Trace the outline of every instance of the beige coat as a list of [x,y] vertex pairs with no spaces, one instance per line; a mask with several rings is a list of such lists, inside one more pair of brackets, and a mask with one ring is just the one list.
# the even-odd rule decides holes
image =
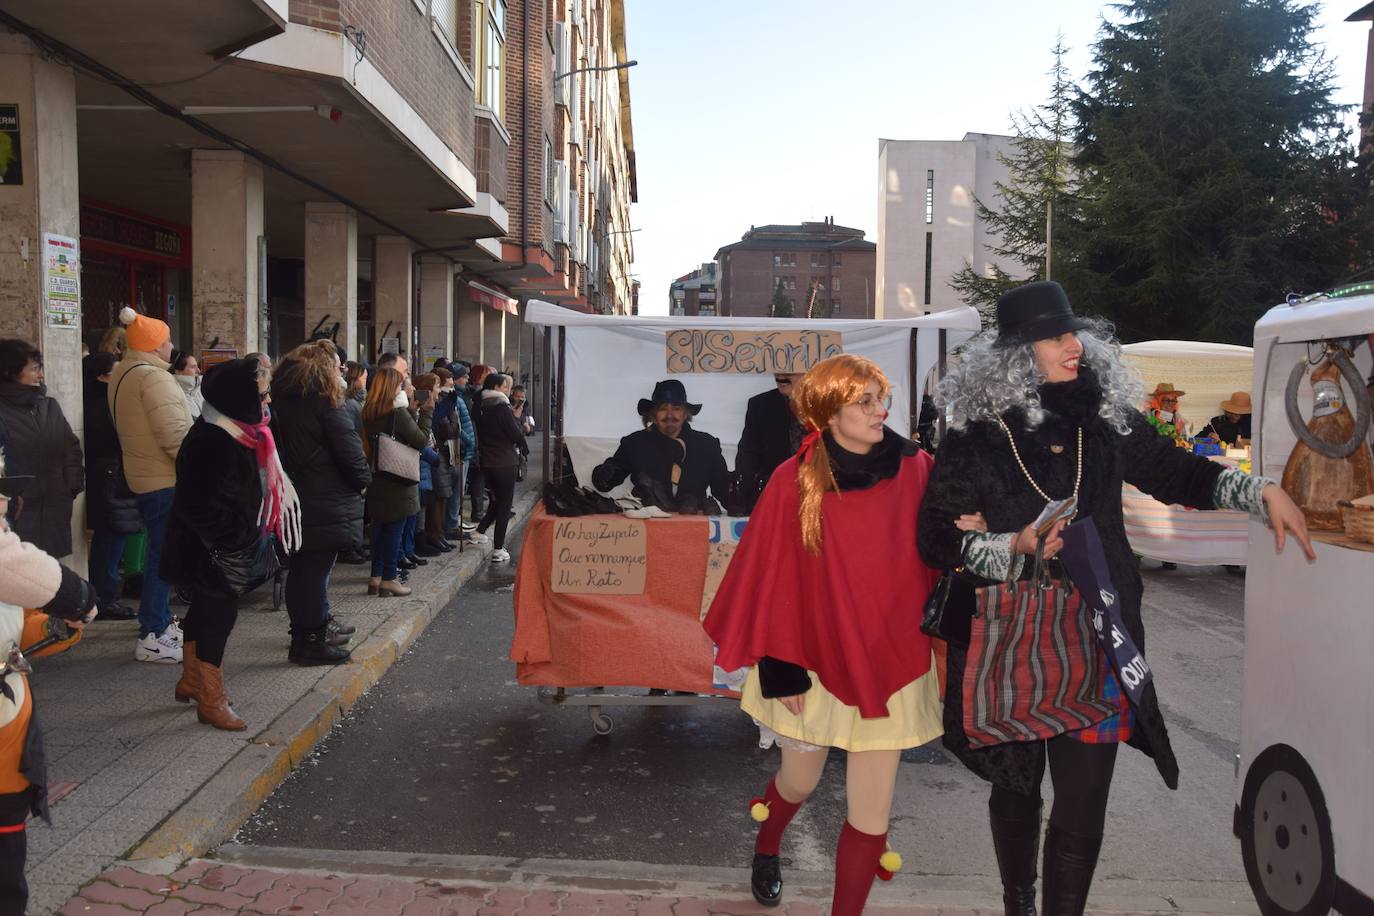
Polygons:
[[0,587],[0,651],[7,651],[11,641],[18,642],[24,624],[22,608],[41,608],[54,598],[61,584],[61,570],[57,560],[33,545],[22,541],[0,520]]
[[[174,487],[176,482],[175,461],[183,439],[189,430],[192,420],[183,390],[169,370],[169,364],[152,353],[129,350],[115,368],[108,386],[111,411],[123,454],[123,466],[129,487],[137,495]],[[120,385],[126,374],[129,380]]]

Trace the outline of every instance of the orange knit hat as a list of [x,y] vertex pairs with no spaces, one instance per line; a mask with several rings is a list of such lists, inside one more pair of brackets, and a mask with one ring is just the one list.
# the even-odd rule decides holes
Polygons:
[[170,331],[168,325],[163,321],[137,313],[133,308],[125,306],[119,314],[119,321],[126,326],[127,344],[130,349],[145,352],[154,352],[164,343],[170,339]]

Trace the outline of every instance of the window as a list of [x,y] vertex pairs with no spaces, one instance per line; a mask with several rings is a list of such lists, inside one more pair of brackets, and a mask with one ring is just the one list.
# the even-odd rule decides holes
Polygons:
[[504,120],[502,71],[504,63],[506,0],[474,0],[475,41],[477,54],[476,78],[477,102],[493,111]]
[[831,300],[831,317],[839,317],[841,313],[841,301],[838,297]]
[[825,255],[822,253],[813,253],[810,257],[810,266],[814,269],[821,269],[825,267]]
[[774,253],[774,267],[792,267],[796,266],[795,253]]
[[933,232],[927,231],[925,235],[925,262],[924,285],[924,305],[931,305],[932,275],[932,266]]
[[841,290],[841,277],[837,276],[833,277],[831,286],[833,292],[838,294]]
[[553,145],[550,139],[546,137],[544,152],[544,182],[543,195],[546,202],[553,205],[556,183],[556,175]]
[[460,47],[458,24],[459,20],[459,0],[432,0],[430,8],[432,16],[443,35],[455,49]]
[[928,225],[933,223],[934,183],[934,170],[927,170],[927,178],[925,202],[925,221]]
[[796,291],[797,287],[796,280],[794,277],[782,277],[783,290],[788,291]]
[[[842,266],[842,257],[840,253],[834,253],[832,257],[832,266],[837,268]],[[838,290],[838,285],[836,287]]]

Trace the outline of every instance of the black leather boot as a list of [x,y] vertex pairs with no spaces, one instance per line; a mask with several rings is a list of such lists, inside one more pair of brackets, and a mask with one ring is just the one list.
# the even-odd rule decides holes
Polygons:
[[754,897],[759,904],[770,907],[779,905],[783,888],[779,856],[756,853],[752,861],[751,889]]
[[288,653],[288,662],[303,666],[332,665],[347,662],[351,656],[350,650],[329,644],[324,626],[319,629],[293,635]]
[[1079,835],[1051,825],[1046,832],[1044,855],[1042,916],[1082,916],[1100,851],[1102,836],[1091,837]]
[[1041,808],[1037,808],[1033,816],[1010,818],[990,812],[989,817],[993,842],[1004,891],[1003,899],[1005,916],[1036,916],[1036,872],[1041,824],[1040,819]]

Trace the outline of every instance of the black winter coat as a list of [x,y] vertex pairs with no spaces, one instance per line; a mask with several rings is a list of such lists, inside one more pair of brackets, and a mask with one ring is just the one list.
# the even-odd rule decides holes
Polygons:
[[59,403],[37,387],[11,382],[0,382],[0,421],[7,429],[6,472],[11,475],[34,475],[23,494],[22,510],[17,521],[14,516],[19,507],[18,501],[11,501],[10,526],[20,538],[59,558],[73,553],[71,525],[74,497],[84,489],[83,457],[80,443],[66,420]]
[[[274,382],[271,427],[282,464],[298,494],[302,515],[302,550],[335,552],[359,547],[362,542],[364,491],[371,483],[371,473],[359,437],[353,428],[353,418],[345,404],[334,408],[323,395],[289,391],[277,394],[280,376]],[[284,373],[297,364],[288,361],[283,367]]]
[[[1140,650],[1148,654],[1141,616],[1142,582],[1123,526],[1122,482],[1128,482],[1161,501],[1206,509],[1214,508],[1213,489],[1223,467],[1179,448],[1156,432],[1138,412],[1132,416],[1129,435],[1118,434],[1095,414],[1101,396],[1091,372],[1084,369],[1078,382],[1042,386],[1042,402],[1050,413],[1040,427],[1030,431],[1019,409],[1004,415],[1028,472],[1049,496],[1062,499],[1073,492],[1076,462],[1075,431],[1081,422],[1084,430],[1083,467],[1078,518],[1092,516],[1102,538],[1111,577],[1119,593],[1124,623]],[[953,524],[960,514],[983,512],[990,532],[1017,532],[1036,519],[1045,504],[1019,469],[1004,432],[995,423],[979,422],[946,433],[936,454],[934,471],[923,500],[919,523],[919,548],[927,565],[946,570],[961,565],[962,534]],[[944,742],[976,775],[1021,794],[1036,795],[1035,774],[1041,772],[1044,742],[1022,742],[972,749],[964,732],[961,694],[966,652],[949,645]],[[1167,786],[1177,788],[1178,768],[1152,683],[1137,709],[1131,744],[1152,757]]]
[[86,517],[88,527],[93,530],[108,530],[125,534],[137,533],[143,525],[136,498],[129,489],[123,473],[122,452],[108,406],[108,383],[92,380],[86,384],[84,393],[85,453],[87,484]]
[[708,486],[717,501],[723,503],[727,500],[730,478],[718,438],[684,425],[680,438],[686,445],[685,454],[678,442],[662,434],[651,426],[622,438],[615,454],[592,471],[593,485],[600,491],[609,491],[629,477],[635,482],[635,495],[661,502],[641,482],[641,478],[654,483],[658,491],[670,493],[672,468],[675,463],[682,465],[677,492],[673,498],[661,500],[669,504],[664,508],[702,511],[707,507],[706,498]]
[[266,536],[258,522],[263,495],[255,451],[236,442],[226,431],[202,419],[196,420],[183,441],[176,462],[177,482],[159,568],[162,579],[179,586],[222,594],[223,585],[211,559],[208,548],[241,549]]
[[508,400],[504,397],[484,397],[475,423],[480,465],[483,469],[508,469],[517,467],[520,455],[527,455],[529,450],[520,421],[515,417]]
[[761,483],[766,483],[776,468],[796,452],[804,435],[800,424],[791,411],[788,398],[775,388],[752,397],[747,402],[745,422],[737,450],[736,469],[744,477],[757,476]]

